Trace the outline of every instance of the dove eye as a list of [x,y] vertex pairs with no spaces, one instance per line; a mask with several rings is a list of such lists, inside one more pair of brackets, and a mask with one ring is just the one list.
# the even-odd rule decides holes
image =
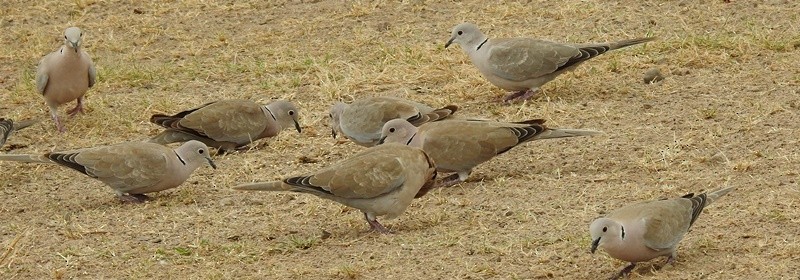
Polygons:
[[289,116],[294,115],[294,111],[290,110],[289,112],[288,110],[288,114],[291,115]]
[[204,154],[204,150],[203,149],[199,149],[201,150],[198,150],[199,155],[200,154]]
[[463,33],[463,31],[458,31],[457,33],[458,35],[462,35]]
[[67,36],[65,34],[64,39],[67,39]]
[[395,132],[395,128],[390,128],[389,131],[390,133],[394,133]]
[[606,227],[605,226],[602,230],[603,232],[607,232],[608,228]]

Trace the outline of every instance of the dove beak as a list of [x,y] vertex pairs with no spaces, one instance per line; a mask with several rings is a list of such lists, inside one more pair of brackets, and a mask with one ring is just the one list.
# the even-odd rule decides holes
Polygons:
[[444,48],[448,48],[453,42],[455,39],[455,37],[451,37],[446,43],[444,46]]
[[381,137],[378,143],[378,145],[384,144],[386,137],[386,136],[382,137]]
[[599,237],[592,242],[590,251],[592,254],[596,251],[600,241],[601,237]]
[[331,129],[332,138],[335,139],[336,139],[337,135],[336,131],[335,129]]
[[207,157],[208,158],[206,158],[209,164],[213,169],[217,169],[217,167],[215,163],[214,163],[212,159]]
[[294,124],[296,129],[298,132],[298,133],[302,133],[302,130],[298,122],[299,121],[294,120]]

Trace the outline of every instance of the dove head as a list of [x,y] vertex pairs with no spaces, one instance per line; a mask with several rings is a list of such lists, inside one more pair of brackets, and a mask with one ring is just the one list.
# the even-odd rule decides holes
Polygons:
[[406,120],[397,118],[389,121],[385,123],[381,131],[381,138],[378,144],[389,143],[398,143],[408,145],[413,137],[417,133],[417,128]]
[[619,223],[613,220],[606,218],[598,218],[592,222],[589,229],[592,240],[591,253],[594,253],[598,247],[603,247],[607,244],[612,244],[622,242],[625,237],[625,232],[623,226]]
[[77,27],[70,27],[65,30],[64,35],[65,45],[71,48],[75,49],[76,53],[80,48],[82,34],[82,31]]
[[331,107],[329,113],[330,121],[331,121],[330,125],[332,132],[332,137],[335,139],[339,133],[341,133],[340,119],[344,111],[347,106],[348,105],[342,102],[338,102]]
[[266,106],[267,109],[278,122],[283,130],[284,129],[293,126],[299,132],[303,132],[299,124],[299,112],[295,105],[290,102],[283,100],[278,100],[271,103]]
[[453,28],[451,33],[451,37],[445,45],[445,49],[454,43],[458,44],[466,50],[471,51],[475,50],[486,40],[486,36],[481,32],[477,26],[471,23],[461,23]]
[[185,163],[187,165],[193,170],[200,167],[202,165],[207,163],[210,166],[215,169],[217,168],[210,156],[209,149],[203,142],[192,140],[185,143],[176,149],[175,150],[176,153]]

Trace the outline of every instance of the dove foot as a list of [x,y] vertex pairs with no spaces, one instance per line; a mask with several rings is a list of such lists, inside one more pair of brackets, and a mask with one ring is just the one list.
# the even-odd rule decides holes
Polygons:
[[529,99],[537,94],[539,90],[537,89],[533,89],[535,90],[528,89],[530,90],[516,92],[509,95],[504,98],[503,101],[507,103],[512,103]]
[[385,227],[376,220],[371,220],[368,215],[369,214],[364,213],[366,219],[370,226],[371,230],[382,234],[390,234],[391,232]]
[[462,180],[460,180],[459,175],[456,173],[444,178],[434,187],[432,188],[449,187],[453,186],[462,182]]
[[61,133],[62,133],[66,132],[66,128],[62,125],[58,117],[56,115],[53,119],[55,123],[57,130]]
[[627,277],[634,268],[636,265],[635,263],[631,263],[631,264],[622,269],[619,273],[609,279],[618,279]]
[[128,203],[141,203],[145,202],[150,199],[149,198],[149,197],[143,194],[131,194],[127,195],[122,195],[118,197],[121,201]]
[[72,117],[73,116],[77,115],[78,113],[85,114],[84,108],[83,105],[83,99],[82,97],[77,100],[77,104],[74,108],[67,111],[68,115]]
[[418,198],[423,196],[429,192],[431,190],[437,187],[437,185],[435,181],[435,178],[432,178],[422,186],[414,198]]

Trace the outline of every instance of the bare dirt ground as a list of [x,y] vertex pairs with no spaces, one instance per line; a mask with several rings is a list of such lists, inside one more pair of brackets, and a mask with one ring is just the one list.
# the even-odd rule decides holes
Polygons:
[[[0,279],[91,278],[227,279],[232,278],[293,279],[532,279],[595,279],[609,277],[625,265],[601,253],[589,254],[588,224],[594,218],[629,203],[730,186],[738,189],[709,207],[680,245],[677,263],[661,268],[663,259],[640,264],[632,279],[797,279],[800,274],[800,196],[798,192],[800,113],[800,5],[795,1],[557,1],[440,3],[436,1],[371,2],[239,1],[4,1],[0,9],[0,116],[17,119],[38,118],[43,122],[13,135],[2,152],[40,153],[145,139],[160,130],[146,121],[152,113],[172,113],[218,99],[245,98],[266,102],[278,98],[290,99],[301,107],[302,135],[288,129],[276,138],[255,143],[250,151],[217,157],[218,170],[202,167],[183,186],[156,194],[152,202],[136,205],[118,203],[109,188],[72,170],[47,165],[0,163]],[[232,192],[229,187],[238,183],[274,179],[318,169],[363,149],[351,143],[335,145],[327,125],[327,107],[336,101],[388,93],[438,106],[457,103],[462,109],[458,114],[510,121],[544,117],[550,126],[602,130],[601,136],[527,143],[477,168],[470,181],[452,188],[436,190],[415,201],[399,219],[382,221],[396,234],[372,234],[358,211],[316,197],[302,194]],[[652,35],[660,40],[608,53],[542,87],[545,94],[527,103],[505,106],[494,101],[507,93],[484,80],[459,47],[443,48],[452,27],[463,20],[477,23],[491,37],[527,36],[574,43],[610,41]],[[85,29],[84,46],[97,65],[100,80],[88,94],[89,113],[65,120],[69,132],[58,135],[32,79],[38,59],[60,46],[62,31],[72,24]],[[657,66],[667,77],[653,86],[642,83],[643,72]]]

